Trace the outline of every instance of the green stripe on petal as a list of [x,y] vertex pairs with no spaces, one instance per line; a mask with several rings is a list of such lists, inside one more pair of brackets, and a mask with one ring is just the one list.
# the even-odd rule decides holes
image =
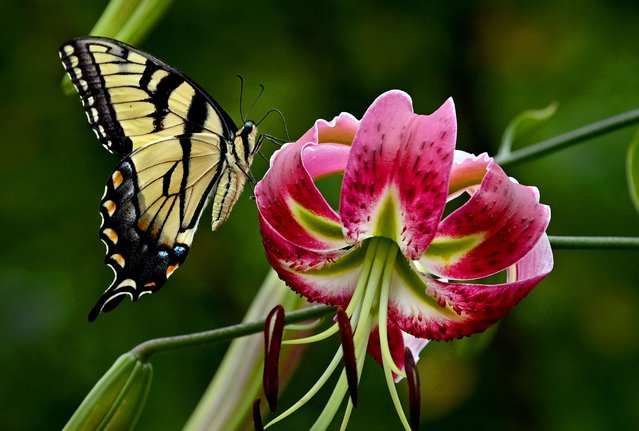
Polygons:
[[302,227],[321,239],[336,241],[343,241],[344,237],[341,224],[337,222],[318,215],[312,212],[293,201],[290,204],[291,211],[296,220]]
[[[441,306],[436,299],[426,294],[426,286],[424,282],[410,265],[403,255],[398,254],[395,264],[395,270],[402,282],[402,288],[405,288],[414,298],[423,304],[431,308],[444,316],[457,320],[459,316],[449,305]],[[391,299],[396,296],[396,292],[391,292]]]
[[362,266],[365,255],[369,242],[365,242],[363,247],[358,247],[338,260],[333,263],[327,264],[319,270],[315,271],[308,271],[303,274],[306,276],[337,276]]
[[397,241],[398,211],[394,193],[388,191],[383,199],[381,204],[379,207],[377,215],[372,219],[375,220],[374,232],[373,236],[382,237]]
[[457,238],[449,237],[436,237],[425,252],[424,257],[429,260],[439,261],[446,265],[450,265],[481,243],[484,238],[484,233],[478,233]]

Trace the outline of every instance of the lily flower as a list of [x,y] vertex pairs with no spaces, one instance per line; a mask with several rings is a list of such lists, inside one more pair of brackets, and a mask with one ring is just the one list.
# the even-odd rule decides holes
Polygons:
[[[255,188],[261,231],[267,258],[282,280],[295,291],[310,300],[344,308],[352,326],[357,369],[360,376],[367,350],[383,367],[391,396],[403,426],[410,429],[393,384],[404,376],[405,347],[409,349],[416,363],[420,351],[429,340],[452,340],[483,331],[507,314],[552,270],[553,257],[545,231],[550,219],[550,207],[539,203],[539,190],[513,181],[487,154],[475,156],[455,149],[457,125],[453,100],[449,99],[431,115],[415,115],[409,95],[395,89],[379,96],[359,120],[344,112],[329,122],[320,120],[296,142],[286,144],[273,155],[268,172]],[[312,429],[325,429],[333,419],[347,391],[344,371],[331,398]],[[333,174],[343,175],[338,209],[332,208],[315,184],[315,180]],[[306,397],[270,424],[289,414],[313,396],[339,364],[340,352]],[[468,200],[444,218],[446,204],[465,194]],[[349,403],[341,426],[345,429],[353,404]],[[495,274],[505,274],[498,284],[489,284]]]

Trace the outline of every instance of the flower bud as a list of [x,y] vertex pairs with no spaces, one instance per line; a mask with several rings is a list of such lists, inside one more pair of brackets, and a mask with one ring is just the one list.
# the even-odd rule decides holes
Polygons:
[[133,430],[144,405],[150,386],[152,378],[152,367],[150,363],[142,362],[129,352],[120,356],[112,366],[97,383],[85,398],[64,428],[64,431],[83,430]]

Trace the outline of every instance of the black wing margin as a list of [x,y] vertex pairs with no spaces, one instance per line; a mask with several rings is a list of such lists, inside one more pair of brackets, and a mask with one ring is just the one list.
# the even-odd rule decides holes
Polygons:
[[189,133],[211,132],[231,142],[238,128],[221,106],[197,84],[173,67],[147,53],[119,41],[100,37],[84,37],[72,40],[62,45],[59,52],[63,65],[80,95],[89,124],[104,147],[116,155],[123,156],[140,147],[161,138]]

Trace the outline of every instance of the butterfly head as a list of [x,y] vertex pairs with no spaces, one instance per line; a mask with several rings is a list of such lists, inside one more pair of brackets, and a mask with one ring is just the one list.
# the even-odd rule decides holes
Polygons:
[[258,139],[258,130],[257,126],[253,121],[247,120],[236,134],[236,139],[240,138],[246,157],[251,159],[259,149],[259,147],[262,139]]

